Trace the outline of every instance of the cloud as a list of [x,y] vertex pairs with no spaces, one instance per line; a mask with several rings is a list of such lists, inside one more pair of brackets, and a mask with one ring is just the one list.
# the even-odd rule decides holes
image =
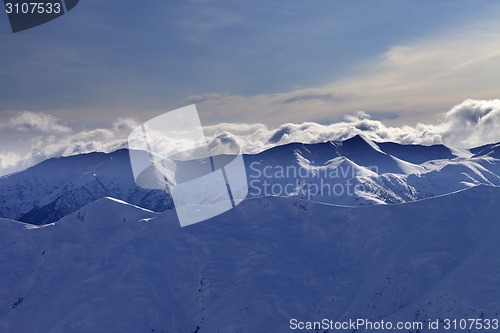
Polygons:
[[90,130],[76,132],[70,135],[56,136],[39,136],[32,140],[32,147],[31,158],[35,160],[41,160],[56,156],[66,156],[97,151],[102,152],[108,152],[127,147],[125,141],[130,132],[139,124],[134,119],[128,118],[120,118],[112,124],[110,128],[101,128]]
[[292,104],[300,102],[305,102],[317,100],[319,101],[330,102],[343,99],[343,97],[339,96],[334,93],[330,91],[322,92],[316,90],[318,89],[305,89],[303,90],[298,90],[291,94],[283,96],[283,98],[279,99],[278,98],[278,102],[284,104]]
[[21,160],[21,156],[15,153],[11,152],[6,152],[4,153],[0,153],[0,175],[5,174],[1,172],[3,171],[1,170],[7,170],[16,166]]
[[21,132],[33,131],[37,131],[45,133],[67,133],[71,131],[71,129],[63,124],[60,120],[46,113],[38,112],[22,111],[12,118],[4,125],[1,127]]
[[[315,143],[330,141],[343,140],[347,139],[358,134],[362,134],[371,139],[378,141],[390,141],[408,144],[416,143],[429,145],[442,143],[442,137],[440,133],[441,126],[428,125],[420,124],[415,127],[404,126],[402,127],[389,127],[379,120],[371,119],[369,115],[363,112],[359,112],[358,114],[345,117],[344,121],[339,122],[329,125],[325,125],[312,122],[307,122],[299,124],[291,123],[284,124],[276,128],[269,128],[260,123],[257,131],[251,132],[240,131],[239,135],[234,135],[229,128],[222,124],[217,127],[219,132],[224,134],[227,138],[228,133],[232,134],[231,138],[240,145],[242,152],[247,153],[257,153],[276,146],[294,142]],[[213,140],[218,140],[218,136],[214,136]]]
[[443,144],[453,147],[470,148],[489,143],[500,142],[500,99],[494,100],[467,100],[455,106],[443,116],[444,121],[437,124],[424,124],[420,123],[415,126],[388,126],[379,120],[373,119],[368,113],[361,111],[354,115],[349,115],[342,121],[327,125],[310,122],[306,122],[298,124],[292,123],[284,124],[276,128],[270,128],[262,124],[222,124],[209,127],[204,131],[208,135],[212,135],[214,143],[221,139],[215,133],[222,133],[225,139],[238,143],[243,153],[257,153],[275,146],[293,142],[314,143],[347,139],[356,135],[361,134],[373,140],[381,142],[395,142],[403,144],[420,144],[424,145]]
[[[65,127],[56,131],[48,129],[55,127],[43,123],[43,126],[33,127],[31,132],[41,134],[32,137],[29,141],[30,146],[28,152],[24,154],[16,152],[0,152],[0,175],[2,175],[27,168],[44,160],[54,157],[74,155],[98,151],[101,152],[110,152],[122,148],[126,148],[126,139],[130,132],[139,124],[134,119],[128,118],[119,118],[108,128],[99,128],[90,130],[76,131]],[[10,129],[18,130],[18,127],[11,127],[10,124],[18,124],[19,117],[17,116],[7,122]],[[44,115],[43,119],[55,119],[48,115]],[[34,114],[30,112],[26,114]],[[26,127],[25,131],[29,131]]]
[[442,134],[444,142],[451,145],[462,147],[469,147],[478,146],[487,143],[496,142],[500,141],[500,99],[486,101],[468,100],[456,106],[446,114],[446,127]]
[[267,124],[277,125],[286,121],[298,123],[314,120],[336,120],[347,114],[360,110],[368,112],[396,114],[400,116],[394,122],[401,123],[411,121],[412,123],[434,121],[438,112],[467,98],[474,99],[490,99],[499,97],[500,83],[498,76],[500,69],[500,23],[488,21],[430,35],[390,47],[381,54],[364,63],[359,64],[356,71],[319,86],[299,89],[274,94],[244,95],[221,93],[215,93],[190,96],[185,102],[196,101],[199,110],[212,115],[214,123],[231,120],[232,121],[253,123],[264,116]]
[[[258,153],[276,146],[294,142],[315,143],[347,139],[359,133],[375,141],[384,142],[388,141],[406,144],[420,144],[424,145],[443,144],[454,147],[469,148],[489,143],[500,142],[500,99],[493,100],[467,100],[457,105],[442,116],[443,121],[436,124],[418,124],[414,126],[389,126],[380,120],[374,119],[367,113],[362,111],[345,117],[343,121],[326,125],[313,122],[295,123],[287,123],[274,128],[264,124],[226,123],[204,127],[204,131],[212,151],[237,151],[237,146],[242,153]],[[51,157],[72,155],[97,151],[108,152],[127,147],[127,139],[132,130],[139,125],[136,120],[129,118],[119,118],[110,127],[67,133],[50,133],[32,138],[30,151],[24,157],[15,152],[0,153],[0,174],[5,174],[13,170],[27,167]],[[190,143],[177,137],[157,138],[152,144],[166,154],[183,151]]]

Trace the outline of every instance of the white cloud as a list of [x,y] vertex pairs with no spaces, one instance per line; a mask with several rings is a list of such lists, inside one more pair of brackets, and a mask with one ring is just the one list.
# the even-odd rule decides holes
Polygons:
[[442,134],[444,143],[460,147],[470,147],[482,145],[483,143],[500,142],[500,99],[486,101],[468,100],[456,106],[446,114],[445,130]]
[[4,153],[0,153],[0,175],[5,174],[1,171],[4,170],[8,170],[11,168],[15,167],[21,160],[21,156],[13,152],[6,152]]
[[13,130],[23,132],[32,131],[30,132],[36,131],[46,133],[67,133],[71,131],[71,129],[63,124],[60,120],[48,114],[42,112],[38,112],[22,111],[12,118],[5,124],[1,127]]
[[366,113],[361,111],[354,115],[346,116],[344,121],[328,125],[324,125],[312,122],[307,122],[299,124],[289,123],[282,125],[277,128],[269,128],[262,124],[249,125],[245,124],[223,124],[209,127],[206,133],[215,136],[215,140],[220,140],[214,133],[219,133],[224,136],[225,140],[231,139],[238,143],[244,153],[256,153],[275,146],[293,142],[314,143],[336,140],[344,140],[360,133],[373,140],[383,142],[388,141],[406,144],[420,144],[424,145],[443,144],[454,147],[470,148],[489,143],[500,142],[500,100],[495,100],[467,100],[457,105],[444,115],[443,122],[436,124],[418,124],[414,126],[388,126],[381,121],[373,119]]
[[37,160],[41,160],[55,156],[65,156],[86,153],[96,151],[107,152],[126,147],[125,140],[129,134],[138,124],[134,119],[128,118],[120,118],[114,122],[110,128],[100,128],[92,130],[82,131],[69,135],[57,136],[40,136],[34,139],[31,157]]
[[[134,119],[128,118],[120,118],[113,123],[109,128],[100,128],[91,130],[75,131],[65,127],[64,130],[55,131],[44,130],[43,132],[40,128],[49,129],[48,125],[34,128],[30,131],[41,134],[31,138],[29,144],[29,152],[22,154],[15,152],[0,152],[0,175],[6,174],[26,168],[49,158],[62,156],[66,156],[97,151],[104,152],[110,152],[122,148],[126,148],[126,139],[129,134],[138,124]],[[17,123],[18,115],[15,117],[6,123],[8,124]],[[17,131],[17,127],[12,128],[9,124],[9,128]],[[45,115],[49,119],[55,119],[50,116]]]
[[230,126],[223,124],[211,127],[211,133],[220,133],[214,136],[213,141],[221,141],[221,135],[226,141],[231,140],[239,144],[244,153],[257,153],[275,146],[294,142],[315,143],[347,139],[358,134],[362,134],[376,141],[390,141],[408,144],[415,143],[429,145],[442,143],[441,126],[419,124],[414,127],[407,126],[399,127],[390,127],[378,120],[371,119],[364,111],[355,115],[345,117],[344,121],[328,125],[324,125],[312,122],[307,122],[299,124],[289,123],[282,125],[277,128],[269,128],[262,124],[254,125],[258,129],[253,132],[239,131],[239,135],[231,131],[234,125]]

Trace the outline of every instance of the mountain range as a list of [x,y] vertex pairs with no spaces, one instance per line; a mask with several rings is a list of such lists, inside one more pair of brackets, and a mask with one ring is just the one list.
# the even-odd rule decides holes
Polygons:
[[[388,332],[437,332],[427,326],[430,321],[439,323],[441,331],[445,321],[457,319],[499,320],[500,314],[500,234],[499,144],[493,144],[469,150],[449,148],[441,145],[425,146],[373,142],[360,135],[345,141],[310,144],[293,143],[244,157],[249,185],[249,195],[245,201],[230,211],[198,224],[181,229],[169,192],[140,189],[135,184],[126,149],[107,154],[95,153],[47,160],[29,169],[0,179],[0,263],[0,332],[161,332],[165,333],[352,332],[375,332],[367,327],[340,331],[329,328],[294,330],[292,324],[321,322],[326,319],[338,322],[361,319],[373,322],[409,323],[423,327]],[[493,332],[475,328],[453,332]],[[286,189],[280,193],[265,193],[267,189]],[[326,189],[341,189],[345,192],[325,193]]]
[[[249,188],[249,198],[270,196],[297,197],[318,202],[354,207],[377,204],[399,204],[433,197],[480,185],[500,186],[500,144],[492,144],[469,150],[448,148],[442,145],[427,146],[390,143],[377,143],[359,135],[342,142],[329,142],[313,144],[293,143],[273,148],[258,154],[244,155]],[[142,189],[135,184],[130,164],[128,150],[123,149],[110,153],[95,153],[50,159],[19,173],[0,178],[0,217],[6,218],[37,225],[52,223],[96,200],[106,197],[113,197],[144,208],[158,212],[174,208],[168,191]]]

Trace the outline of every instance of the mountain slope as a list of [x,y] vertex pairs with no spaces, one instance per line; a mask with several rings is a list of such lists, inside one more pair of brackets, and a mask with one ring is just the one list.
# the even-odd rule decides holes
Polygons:
[[248,200],[227,213],[211,220],[186,228],[180,228],[173,210],[159,214],[109,198],[101,199],[49,226],[26,229],[27,225],[5,220],[0,223],[0,240],[4,246],[0,253],[2,284],[0,288],[0,330],[30,332],[200,332],[286,332],[291,318],[302,320],[334,319],[409,320],[425,321],[440,318],[497,318],[500,307],[500,225],[500,189],[481,186],[445,196],[402,205],[381,205],[362,208],[342,208],[289,198],[264,198]]
[[56,221],[69,214],[98,199],[108,196],[116,197],[152,210],[159,211],[172,208],[172,203],[169,195],[161,191],[152,191],[139,188],[135,184],[130,166],[128,150],[119,150],[109,154],[101,153],[95,153],[50,159],[24,171],[0,179],[0,216],[34,224],[44,224]]

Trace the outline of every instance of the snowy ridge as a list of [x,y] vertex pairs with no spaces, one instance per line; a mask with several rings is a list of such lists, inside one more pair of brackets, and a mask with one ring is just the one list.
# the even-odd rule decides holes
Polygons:
[[52,159],[46,161],[24,171],[0,179],[0,216],[34,224],[44,224],[56,221],[65,216],[74,212],[88,204],[103,197],[114,197],[151,210],[160,211],[172,208],[170,197],[166,192],[145,190],[137,187],[134,181],[131,169],[127,150],[119,150],[109,154],[95,153]]
[[[456,149],[438,145],[433,146],[403,145],[392,143],[375,143],[361,136],[356,136],[343,142],[315,144],[304,144],[296,143],[274,148],[260,154],[246,156],[251,197],[270,196],[294,196],[319,202],[351,206],[362,206],[374,204],[396,204],[425,199],[479,185],[500,186],[500,160],[493,155],[497,145],[491,145],[472,150]],[[295,191],[279,191],[289,184],[295,184]]]
[[[344,206],[363,206],[375,204],[396,204],[425,199],[479,185],[500,186],[499,144],[488,145],[470,150],[453,149],[440,145],[430,146],[377,143],[359,135],[342,142],[329,142],[314,144],[294,143],[276,147],[255,155],[244,155],[249,186],[249,198],[270,196],[293,197]],[[137,187],[134,181],[127,150],[119,150],[110,154],[94,153],[48,160],[22,172],[0,178],[0,216],[38,225],[54,222],[101,198],[113,197],[149,210],[158,212],[174,208],[169,194],[158,190],[151,191]]]
[[286,332],[290,318],[309,321],[325,318],[336,320],[363,318],[372,320],[415,321],[442,318],[497,318],[500,307],[500,205],[500,188],[479,186],[464,191],[427,200],[401,205],[382,205],[359,208],[343,208],[290,198],[263,198],[248,200],[233,210],[209,221],[186,228],[179,228],[175,212],[153,213],[110,198],[104,198],[92,203],[52,225],[37,229],[13,228],[16,222],[0,223],[0,237],[4,250],[0,252],[2,284],[0,288],[0,331],[42,332],[225,332]]

